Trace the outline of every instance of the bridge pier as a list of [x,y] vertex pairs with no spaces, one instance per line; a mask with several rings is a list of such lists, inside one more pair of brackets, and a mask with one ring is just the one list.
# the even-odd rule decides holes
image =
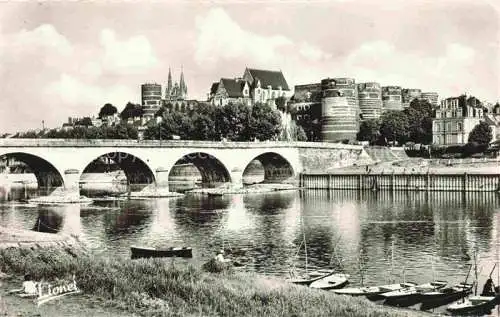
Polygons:
[[79,170],[75,169],[69,169],[64,171],[64,197],[70,199],[79,199],[80,196],[79,189],[80,174]]
[[169,177],[169,170],[165,168],[161,167],[160,167],[156,169],[156,173],[155,182],[156,191],[160,193],[168,193],[169,191],[169,185],[168,181]]
[[243,171],[239,168],[235,168],[231,170],[230,175],[231,181],[231,185],[234,187],[239,188],[243,187]]

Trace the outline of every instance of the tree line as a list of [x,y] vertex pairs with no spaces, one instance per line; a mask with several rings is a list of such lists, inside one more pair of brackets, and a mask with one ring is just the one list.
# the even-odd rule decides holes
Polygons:
[[[170,139],[176,136],[188,140],[202,140],[219,141],[224,139],[230,141],[279,140],[283,134],[282,113],[266,103],[257,103],[251,107],[241,103],[230,103],[222,107],[217,107],[210,104],[201,103],[194,109],[190,109],[184,112],[172,110],[167,107],[163,107],[156,113],[155,118],[161,118],[161,122],[150,122],[144,133],[144,139]],[[289,128],[292,140],[305,140],[305,134],[301,128],[293,124]]]
[[[143,135],[144,139],[174,139],[177,135],[180,139],[189,140],[201,140],[214,141],[227,140],[231,141],[276,140],[296,140],[303,141],[307,140],[303,129],[292,121],[287,125],[287,131],[283,131],[282,112],[265,103],[257,103],[251,107],[241,103],[230,103],[223,107],[219,107],[205,103],[200,103],[193,109],[188,109],[184,111],[176,110],[168,104],[163,106],[158,110],[153,119],[146,123]],[[22,133],[18,133],[13,137],[24,138],[73,138],[96,139],[135,139],[139,138],[138,127],[127,123],[129,118],[143,117],[144,111],[142,106],[129,102],[119,115],[121,120],[117,125],[103,125],[99,127],[93,126],[91,118],[84,118],[74,122],[74,126],[67,129],[55,129],[40,131],[29,131]],[[118,113],[117,108],[107,102],[100,110],[97,117],[104,119]]]
[[369,119],[361,122],[359,131],[356,138],[360,141],[367,141],[371,144],[382,145],[386,145],[392,142],[396,142],[400,145],[410,141],[415,143],[426,144],[432,143],[432,129],[433,111],[432,106],[427,100],[421,99],[415,99],[411,102],[409,107],[401,111],[392,110],[384,112],[379,119]]

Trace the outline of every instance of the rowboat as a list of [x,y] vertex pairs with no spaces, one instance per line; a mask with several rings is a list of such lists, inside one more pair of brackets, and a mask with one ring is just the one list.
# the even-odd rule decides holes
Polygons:
[[161,257],[177,257],[192,258],[192,247],[171,247],[166,249],[162,249],[149,247],[139,247],[131,246],[132,259],[138,258]]
[[420,295],[425,292],[437,290],[442,288],[446,286],[448,282],[442,281],[434,281],[432,282],[418,285],[411,287],[406,288],[402,288],[398,290],[386,293],[381,294],[382,297],[386,299],[385,303],[398,306],[408,306],[416,303],[420,301]]
[[495,296],[471,296],[467,298],[454,303],[447,307],[448,311],[455,314],[460,314],[476,312],[486,312],[490,310],[495,307],[500,297],[499,295]]
[[473,284],[461,283],[453,286],[431,291],[425,292],[420,294],[420,300],[422,303],[421,309],[428,309],[440,306],[450,302],[455,301],[468,295],[472,292]]
[[365,296],[366,298],[376,300],[381,294],[399,290],[403,288],[409,288],[417,285],[414,283],[408,282],[406,283],[392,284],[377,286],[373,286],[350,288],[346,288],[333,290],[333,292],[340,295],[359,296]]
[[313,283],[314,282],[334,274],[334,270],[317,270],[304,275],[299,276],[297,277],[293,277],[289,279],[286,280],[289,282],[299,285],[309,285]]
[[339,273],[335,273],[317,280],[310,284],[310,287],[313,288],[326,290],[342,288],[343,287],[348,284],[348,279],[350,276],[349,274]]

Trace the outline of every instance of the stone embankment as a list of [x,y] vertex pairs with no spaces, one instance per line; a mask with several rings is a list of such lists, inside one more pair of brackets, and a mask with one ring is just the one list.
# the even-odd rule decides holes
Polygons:
[[45,233],[27,230],[16,229],[8,228],[0,226],[0,249],[15,248],[37,249],[41,248],[66,247],[74,247],[80,245],[80,243],[77,237],[70,235]]

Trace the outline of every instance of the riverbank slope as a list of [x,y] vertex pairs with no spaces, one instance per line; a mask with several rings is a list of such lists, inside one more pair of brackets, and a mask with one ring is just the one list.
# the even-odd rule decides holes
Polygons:
[[[76,283],[86,296],[93,296],[106,306],[145,316],[301,316],[421,316],[419,312],[397,310],[376,305],[366,300],[339,296],[326,292],[289,284],[285,280],[248,273],[228,271],[221,273],[208,273],[199,268],[183,265],[172,260],[150,259],[131,260],[88,255],[77,251],[72,253],[59,249],[40,249],[34,250],[14,248],[0,249],[0,270],[9,274],[20,276],[29,272],[35,280],[48,281],[76,276]],[[64,309],[64,298],[61,302],[61,309]]]

